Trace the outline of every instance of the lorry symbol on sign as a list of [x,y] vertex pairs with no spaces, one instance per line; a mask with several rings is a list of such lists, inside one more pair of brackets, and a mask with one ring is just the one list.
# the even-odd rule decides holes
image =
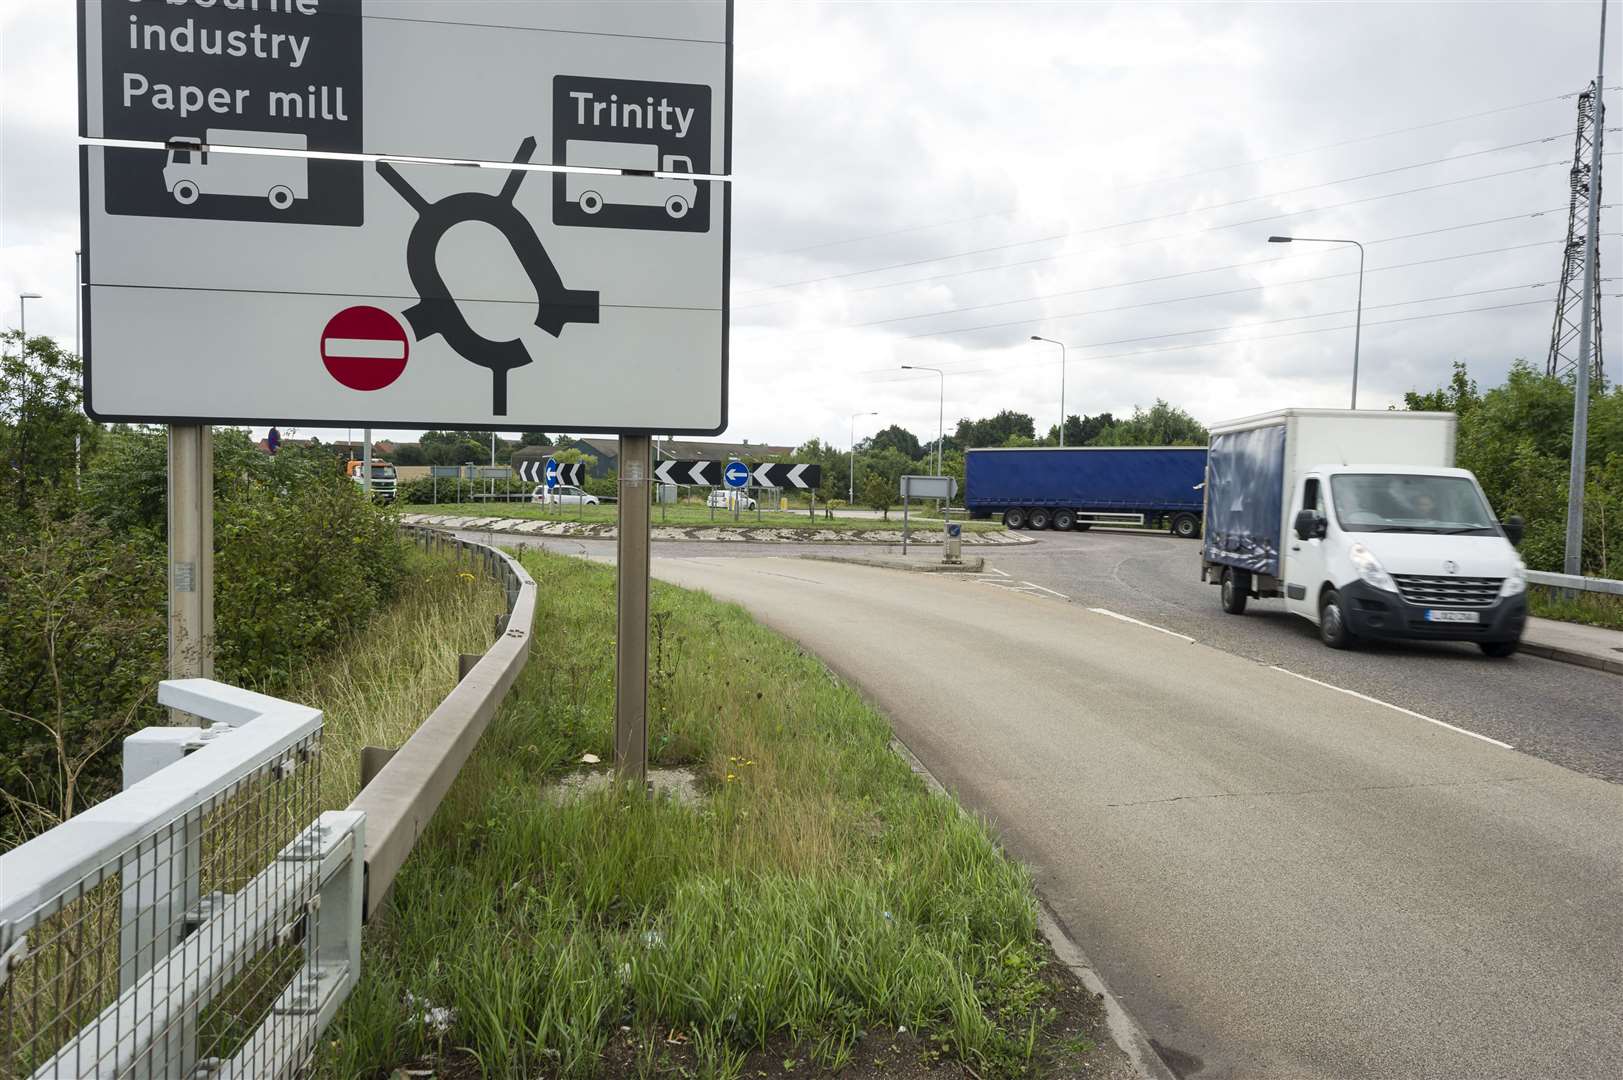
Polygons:
[[[672,219],[681,219],[692,206],[697,196],[698,186],[694,180],[643,175],[616,175],[569,173],[567,180],[567,198],[587,214],[596,215],[605,204],[624,206],[662,206]],[[626,169],[638,174],[660,172],[693,174],[692,157],[676,154],[661,155],[659,146],[654,144],[568,140],[566,144],[567,161]]]
[[179,204],[191,207],[201,195],[265,198],[275,210],[286,211],[298,200],[308,199],[308,159],[303,157],[209,152],[209,145],[257,145],[304,152],[308,143],[304,134],[254,132],[208,129],[203,140],[185,137],[171,139],[163,171],[164,187]]

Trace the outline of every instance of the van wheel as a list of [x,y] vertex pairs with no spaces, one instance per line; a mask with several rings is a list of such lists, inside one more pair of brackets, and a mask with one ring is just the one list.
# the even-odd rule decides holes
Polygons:
[[1174,535],[1180,538],[1191,539],[1198,537],[1200,529],[1198,519],[1189,514],[1180,514],[1173,518],[1170,531]]
[[172,190],[172,194],[178,203],[189,206],[196,202],[200,193],[196,184],[188,180],[182,180],[177,183]]
[[665,210],[672,219],[679,219],[685,216],[689,208],[689,204],[686,199],[681,196],[673,195],[665,201]]
[[1050,512],[1042,508],[1034,508],[1029,511],[1028,518],[1029,527],[1034,530],[1044,530],[1050,527],[1051,518]]
[[1052,527],[1058,531],[1071,531],[1075,525],[1075,514],[1069,510],[1062,509],[1053,512]]
[[1321,598],[1319,609],[1320,616],[1319,627],[1321,641],[1327,646],[1333,649],[1346,649],[1352,646],[1357,639],[1347,626],[1339,595],[1334,589],[1328,589]]
[[293,191],[285,185],[279,185],[271,188],[267,196],[270,204],[274,209],[285,210],[291,207],[295,199]]
[[1251,586],[1251,576],[1249,572],[1225,566],[1221,579],[1221,601],[1223,610],[1228,614],[1241,615],[1245,612]]
[[1026,527],[1026,515],[1024,510],[1019,508],[1010,508],[1003,514],[1003,522],[1008,529],[1017,530]]
[[1485,655],[1495,658],[1502,658],[1510,656],[1516,652],[1519,646],[1519,640],[1497,642],[1478,642],[1479,647]]
[[581,193],[578,202],[580,209],[587,214],[596,214],[601,210],[603,203],[602,196],[594,190]]

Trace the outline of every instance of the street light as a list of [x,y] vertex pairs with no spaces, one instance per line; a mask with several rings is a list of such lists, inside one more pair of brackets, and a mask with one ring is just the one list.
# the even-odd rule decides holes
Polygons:
[[848,504],[854,505],[854,467],[856,455],[855,436],[855,418],[862,416],[878,416],[877,410],[867,412],[859,412],[851,414],[851,437],[850,470],[848,485]]
[[1282,236],[1269,236],[1268,242],[1275,243],[1310,242],[1337,244],[1350,244],[1358,248],[1360,259],[1357,299],[1357,313],[1355,319],[1355,345],[1351,397],[1351,408],[1356,409],[1361,329],[1362,290],[1364,273],[1364,249],[1361,243],[1347,239],[1317,238]]
[[938,403],[938,433],[935,474],[938,476],[942,475],[941,452],[944,439],[944,390],[945,372],[937,368],[905,364],[900,366],[905,370],[920,370],[938,373],[940,384],[940,395]]
[[26,301],[32,299],[42,299],[41,294],[29,292],[19,293],[19,328],[22,341],[21,348],[21,354],[25,359],[27,354],[26,323]]
[[1064,448],[1065,400],[1065,384],[1066,346],[1062,342],[1037,335],[1031,335],[1031,340],[1047,342],[1058,345],[1061,350],[1061,366],[1062,370],[1061,381],[1060,408],[1059,439],[1060,448]]

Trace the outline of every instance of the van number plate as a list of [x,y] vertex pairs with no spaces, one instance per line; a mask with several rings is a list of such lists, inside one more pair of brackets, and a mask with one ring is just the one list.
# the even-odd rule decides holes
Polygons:
[[1425,617],[1428,621],[1437,622],[1466,623],[1480,623],[1480,613],[1472,611],[1436,610],[1427,610]]

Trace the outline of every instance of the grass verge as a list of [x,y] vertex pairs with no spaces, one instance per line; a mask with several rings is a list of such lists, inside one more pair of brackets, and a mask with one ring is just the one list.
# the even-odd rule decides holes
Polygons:
[[[836,531],[901,530],[901,509],[893,509],[889,520],[874,518],[823,517],[821,510],[815,518],[805,512],[762,510],[758,517],[755,511],[741,511],[735,523],[731,510],[718,508],[713,511],[702,505],[680,504],[673,506],[653,507],[652,524],[685,527],[763,527]],[[467,503],[428,505],[402,505],[401,512],[555,521],[581,521],[594,524],[614,524],[617,520],[617,508],[612,504],[558,507],[519,502]],[[999,521],[963,521],[965,532],[999,531],[1003,528]],[[912,513],[914,528],[921,528],[920,520],[940,523],[940,518],[928,518],[918,507]]]
[[874,1066],[893,1058],[903,1073],[953,1058],[983,1077],[1040,1070],[1059,1053],[1074,1074],[1077,1046],[1103,1040],[1056,1021],[1064,994],[1036,934],[1033,888],[1025,870],[1003,856],[983,823],[925,785],[891,749],[888,724],[819,663],[731,606],[656,582],[652,599],[650,746],[655,765],[690,767],[701,795],[691,801],[590,786],[565,795],[554,783],[588,753],[611,758],[613,570],[535,551],[523,559],[538,584],[537,651],[399,878],[390,905],[368,928],[363,979],[323,1046],[320,1075],[381,1078],[402,1065],[428,1068],[443,1076],[691,1076],[723,1078]]
[[368,621],[363,636],[350,640],[328,659],[296,676],[280,696],[324,710],[321,805],[324,810],[346,807],[358,791],[360,750],[367,745],[394,748],[402,744],[456,684],[458,654],[483,652],[491,645],[494,620],[507,609],[502,588],[473,565],[459,566],[456,562],[412,547],[407,553],[407,576],[394,603]]
[[1562,596],[1560,590],[1534,585],[1529,587],[1530,614],[1538,617],[1583,624],[1614,630],[1623,630],[1623,596],[1585,591],[1570,599]]

